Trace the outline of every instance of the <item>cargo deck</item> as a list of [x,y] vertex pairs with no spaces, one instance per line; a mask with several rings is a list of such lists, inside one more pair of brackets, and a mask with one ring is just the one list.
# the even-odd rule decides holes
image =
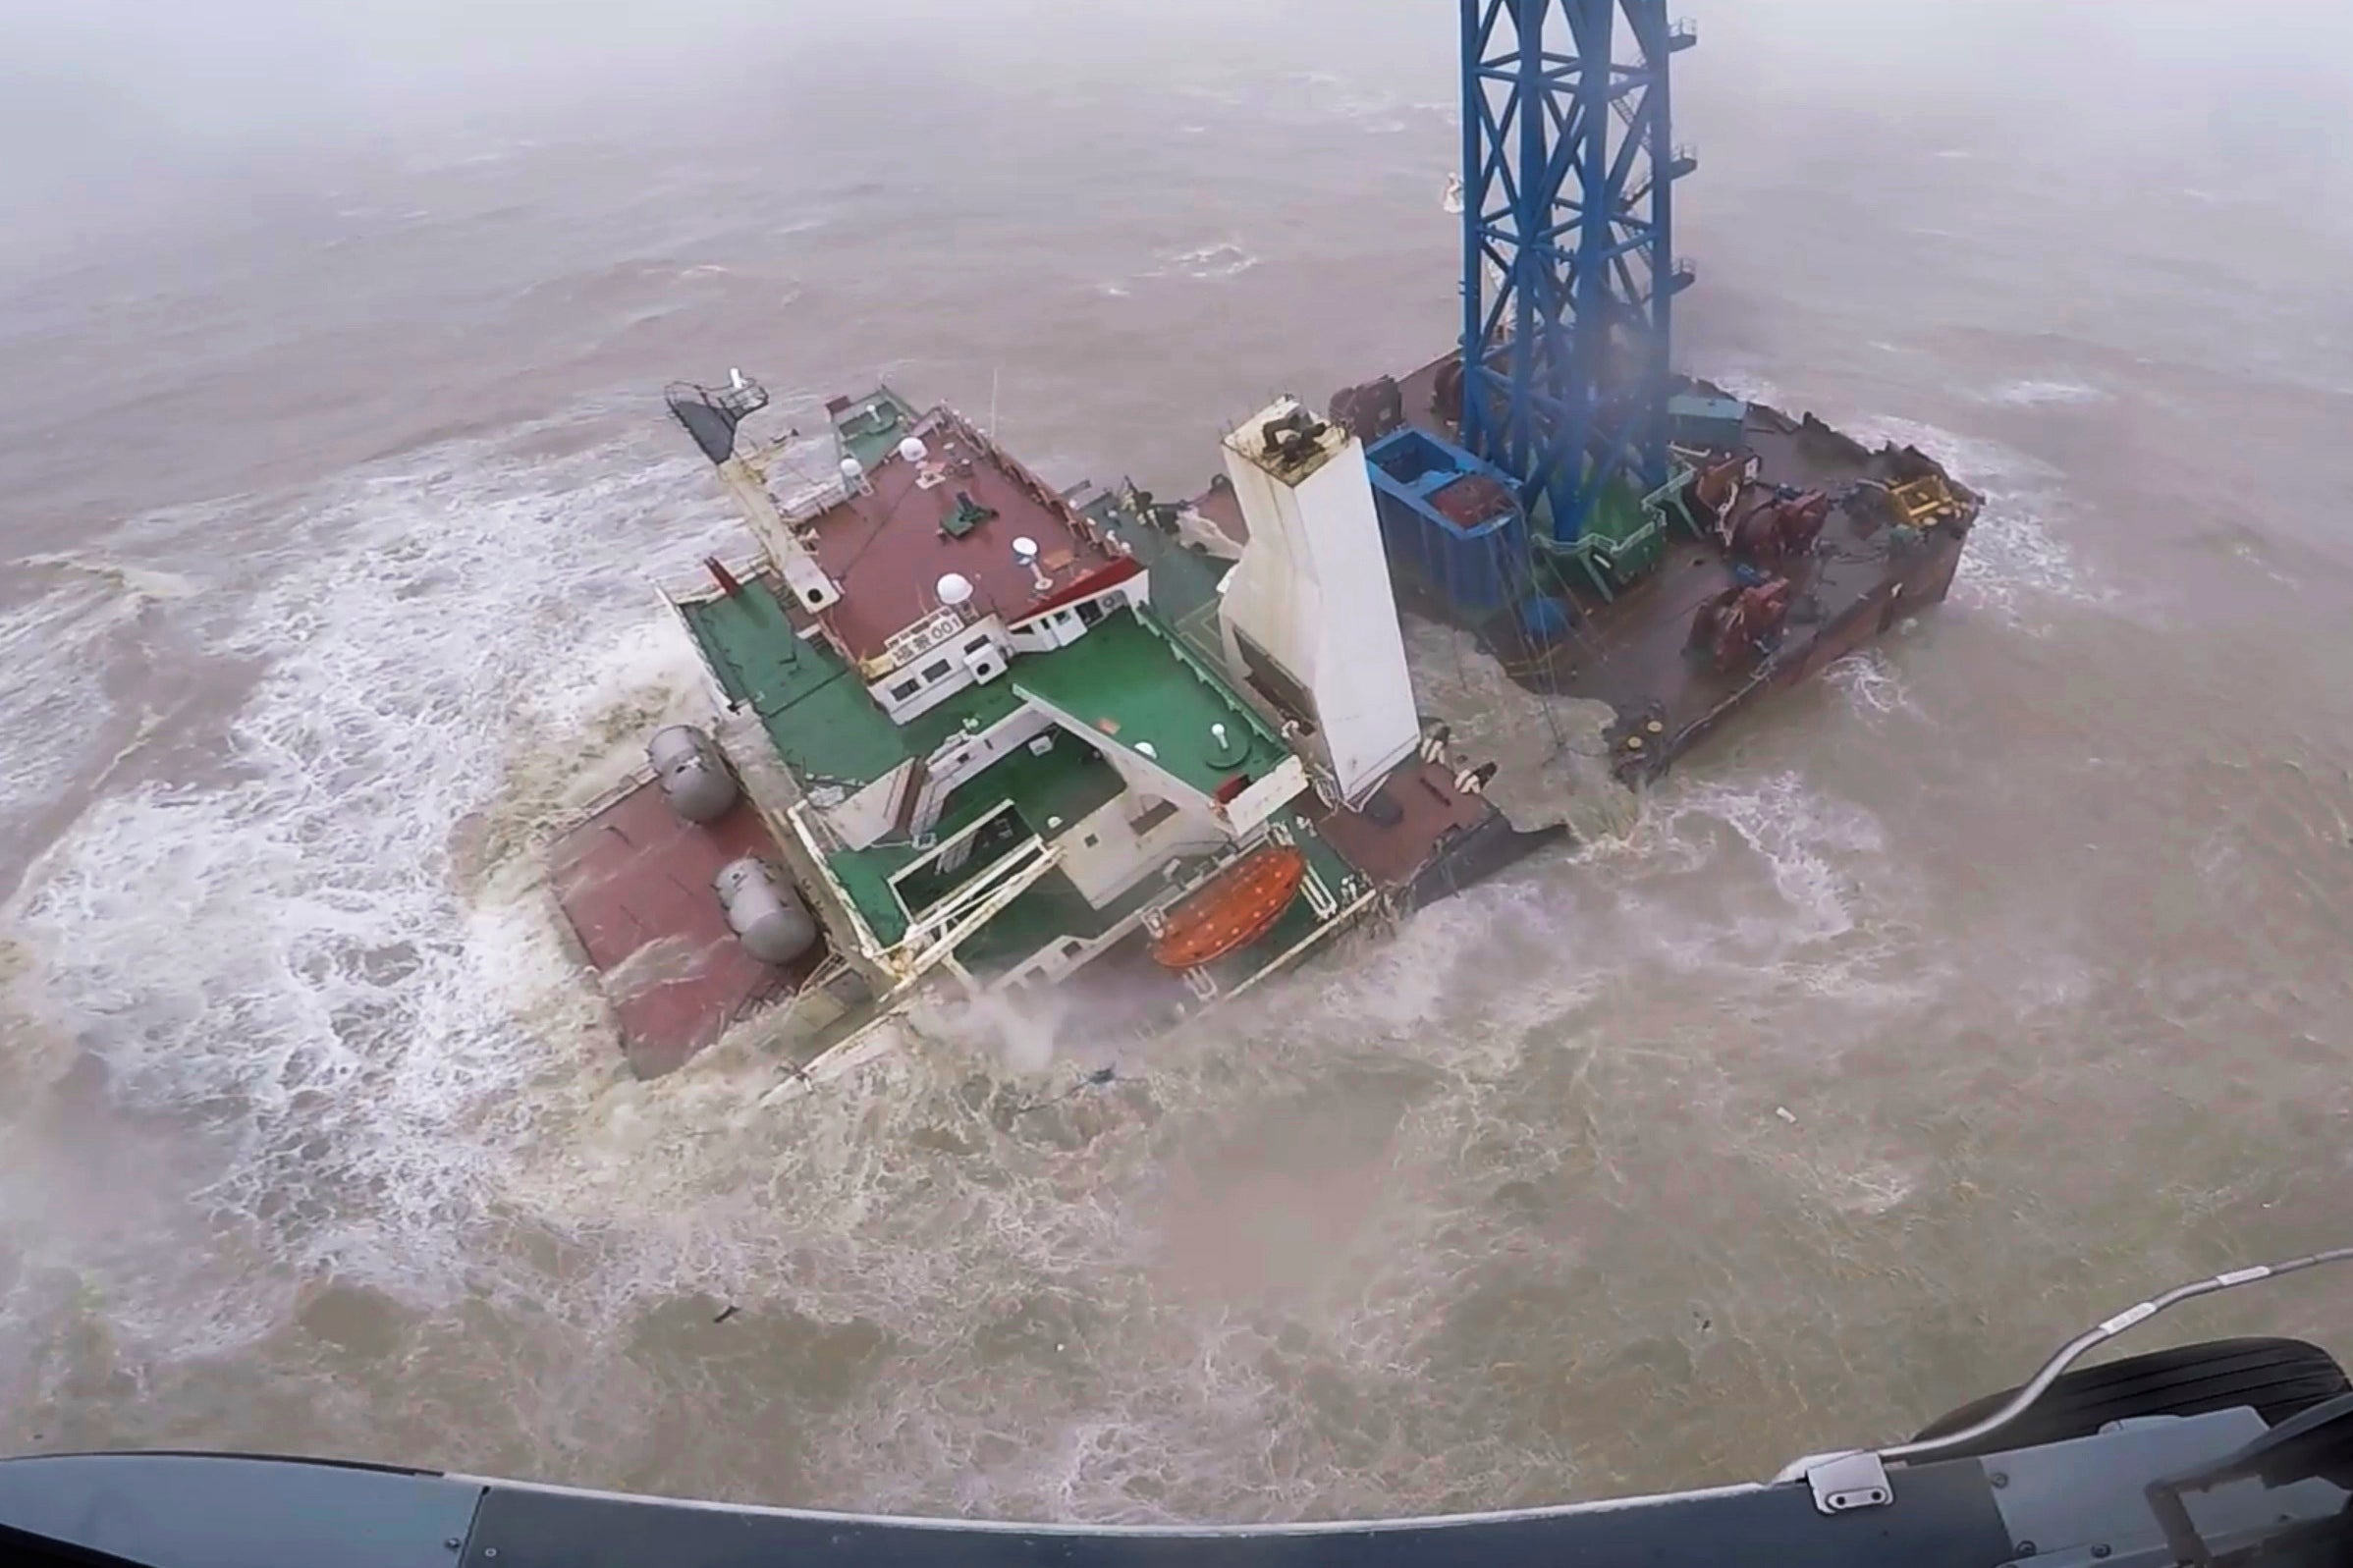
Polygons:
[[596,972],[632,1069],[643,1078],[667,1073],[719,1037],[734,1021],[799,989],[823,960],[823,946],[790,968],[776,969],[752,957],[731,932],[711,884],[726,863],[748,855],[774,860],[778,846],[750,802],[739,800],[724,817],[704,827],[683,821],[673,810],[656,782],[645,778],[611,799],[556,839],[547,861],[557,901],[589,966]]
[[[1761,693],[1806,678],[1947,595],[1979,500],[1915,449],[1891,446],[1873,451],[1810,415],[1794,419],[1762,404],[1747,405],[1739,438],[1757,460],[1757,486],[1827,491],[1834,499],[1812,551],[1778,568],[1794,588],[1794,601],[1773,646],[1753,660],[1723,669],[1692,645],[1693,622],[1702,606],[1743,581],[1734,555],[1715,537],[1680,531],[1668,536],[1659,566],[1604,595],[1597,587],[1570,585],[1571,617],[1567,632],[1548,645],[1535,645],[1504,615],[1471,624],[1515,681],[1540,694],[1599,699],[1619,715],[1617,769],[1630,778],[1654,776]],[[1870,497],[1892,485],[1932,475],[1950,492],[1959,510],[1952,517],[1923,529],[1900,530]],[[1406,422],[1444,439],[1455,434],[1438,410],[1435,391],[1443,357],[1400,381]],[[1400,573],[1399,598],[1420,613],[1452,620],[1442,598]]]

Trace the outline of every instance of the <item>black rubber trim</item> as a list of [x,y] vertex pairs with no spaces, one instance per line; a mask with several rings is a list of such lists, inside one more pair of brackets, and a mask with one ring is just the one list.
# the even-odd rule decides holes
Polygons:
[[0,1523],[0,1559],[14,1568],[150,1568],[144,1562]]
[[[1986,1437],[1943,1457],[1995,1452],[2094,1434],[2109,1422],[2146,1416],[2186,1416],[2251,1405],[2271,1426],[2353,1388],[2340,1365],[2326,1351],[2304,1341],[2285,1338],[2244,1338],[2206,1342],[2148,1353],[2064,1374],[2018,1419]],[[1933,1422],[1917,1435],[1922,1440],[1963,1429],[1995,1411],[2015,1393],[2015,1387],[1968,1403]]]
[[216,1459],[299,1465],[436,1479],[444,1478],[445,1472],[384,1462],[309,1455],[292,1455],[254,1451],[162,1448],[111,1450],[59,1450],[4,1456],[8,1458],[37,1459],[115,1458],[121,1457]]

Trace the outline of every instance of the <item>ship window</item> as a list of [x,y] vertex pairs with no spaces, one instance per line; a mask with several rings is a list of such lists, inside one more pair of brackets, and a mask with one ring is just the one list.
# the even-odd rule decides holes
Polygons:
[[920,689],[922,682],[920,677],[906,679],[889,688],[889,696],[895,701],[902,701],[912,696]]
[[1098,834],[1089,833],[1083,836],[1082,844],[1086,847],[1093,847],[1098,845],[1100,841]]
[[1064,957],[1074,956],[1083,950],[1084,945],[1082,941],[1071,939],[1067,939],[1061,944]]
[[978,654],[990,646],[990,638],[984,634],[968,640],[964,647],[964,652]]
[[943,659],[925,667],[920,673],[919,678],[926,682],[934,681],[945,677],[953,667],[949,660]]
[[1176,808],[1173,802],[1160,798],[1131,820],[1130,827],[1137,836],[1146,834],[1176,814]]
[[1106,612],[1101,600],[1089,600],[1078,605],[1076,612],[1081,622],[1087,625],[1092,625],[1101,620]]

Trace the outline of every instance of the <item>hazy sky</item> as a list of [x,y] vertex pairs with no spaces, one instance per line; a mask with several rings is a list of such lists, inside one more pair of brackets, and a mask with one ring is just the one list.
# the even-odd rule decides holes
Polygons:
[[[1453,0],[895,0],[888,6],[798,0],[0,0],[0,197],[18,206],[123,194],[124,184],[165,183],[197,170],[301,156],[327,142],[392,144],[485,120],[556,135],[621,111],[686,128],[743,90],[790,92],[813,71],[876,80],[875,114],[891,113],[890,81],[912,59],[1008,81],[1073,73],[1132,73],[1142,81],[1219,71],[1325,71],[1446,93],[1454,36]],[[2353,161],[2353,5],[2344,0],[2253,0],[2230,6],[2173,0],[1691,0],[1704,47],[1681,68],[1703,101],[1726,106],[1760,97],[1783,116],[1915,121],[2005,144],[2073,136],[2137,166],[2159,148],[2341,170]],[[704,118],[691,134],[723,140],[725,124]]]

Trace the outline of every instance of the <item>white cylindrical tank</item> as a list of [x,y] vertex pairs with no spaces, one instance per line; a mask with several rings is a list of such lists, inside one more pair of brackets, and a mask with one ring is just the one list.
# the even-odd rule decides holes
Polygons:
[[807,953],[818,938],[816,924],[796,890],[759,858],[747,857],[727,863],[714,878],[714,887],[731,929],[751,955],[771,965],[788,965]]
[[685,821],[700,824],[715,821],[733,806],[738,796],[738,784],[710,736],[696,727],[680,725],[659,730],[647,743],[647,755],[668,803]]

